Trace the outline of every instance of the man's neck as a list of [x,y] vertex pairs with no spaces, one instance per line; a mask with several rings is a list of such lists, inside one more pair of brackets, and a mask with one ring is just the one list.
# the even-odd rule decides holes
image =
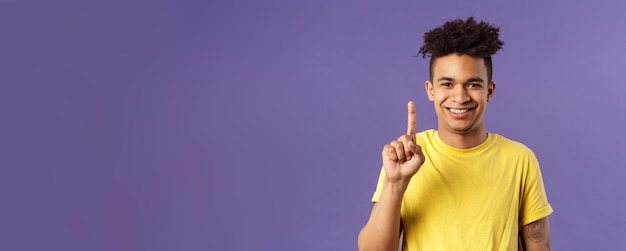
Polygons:
[[481,129],[475,130],[462,134],[458,133],[444,130],[439,130],[438,133],[439,136],[442,141],[450,146],[461,149],[468,149],[477,146],[481,144],[487,139],[488,135],[485,129]]

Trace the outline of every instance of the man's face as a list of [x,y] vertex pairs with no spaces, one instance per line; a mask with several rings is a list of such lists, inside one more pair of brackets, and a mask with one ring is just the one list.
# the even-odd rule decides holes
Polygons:
[[484,116],[487,103],[491,98],[495,89],[495,82],[487,83],[488,79],[486,67],[483,58],[477,58],[466,55],[451,54],[437,58],[433,66],[433,82],[427,81],[425,85],[429,100],[434,102],[435,110],[438,117],[438,130],[447,133],[461,134],[476,133],[485,133]]

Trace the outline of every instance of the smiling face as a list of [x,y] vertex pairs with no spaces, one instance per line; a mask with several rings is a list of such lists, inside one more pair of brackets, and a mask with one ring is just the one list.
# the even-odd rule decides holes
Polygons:
[[488,83],[488,77],[484,59],[463,55],[452,54],[436,58],[433,67],[433,73],[431,81],[427,81],[425,85],[429,100],[433,101],[438,119],[438,129],[440,134],[453,135],[451,134],[464,135],[481,135],[486,133],[484,121],[484,115],[487,103],[491,98],[495,90],[495,82]]

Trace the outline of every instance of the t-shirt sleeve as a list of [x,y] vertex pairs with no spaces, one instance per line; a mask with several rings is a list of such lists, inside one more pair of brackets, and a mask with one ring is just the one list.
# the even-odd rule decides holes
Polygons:
[[385,177],[386,174],[385,173],[384,168],[381,168],[381,169],[378,180],[376,189],[374,193],[372,198],[372,202],[378,202],[380,198],[382,190]]
[[539,164],[534,154],[531,150],[528,162],[528,167],[522,189],[522,193],[520,215],[520,226],[523,226],[548,216],[554,211],[548,201],[540,169]]

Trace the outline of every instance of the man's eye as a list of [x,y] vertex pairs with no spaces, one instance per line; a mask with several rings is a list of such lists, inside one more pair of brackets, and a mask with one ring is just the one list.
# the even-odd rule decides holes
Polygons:
[[452,84],[448,82],[443,82],[445,83],[441,83],[441,86],[448,87],[450,87]]
[[482,86],[481,85],[476,83],[470,83],[468,86],[473,88],[477,88]]

